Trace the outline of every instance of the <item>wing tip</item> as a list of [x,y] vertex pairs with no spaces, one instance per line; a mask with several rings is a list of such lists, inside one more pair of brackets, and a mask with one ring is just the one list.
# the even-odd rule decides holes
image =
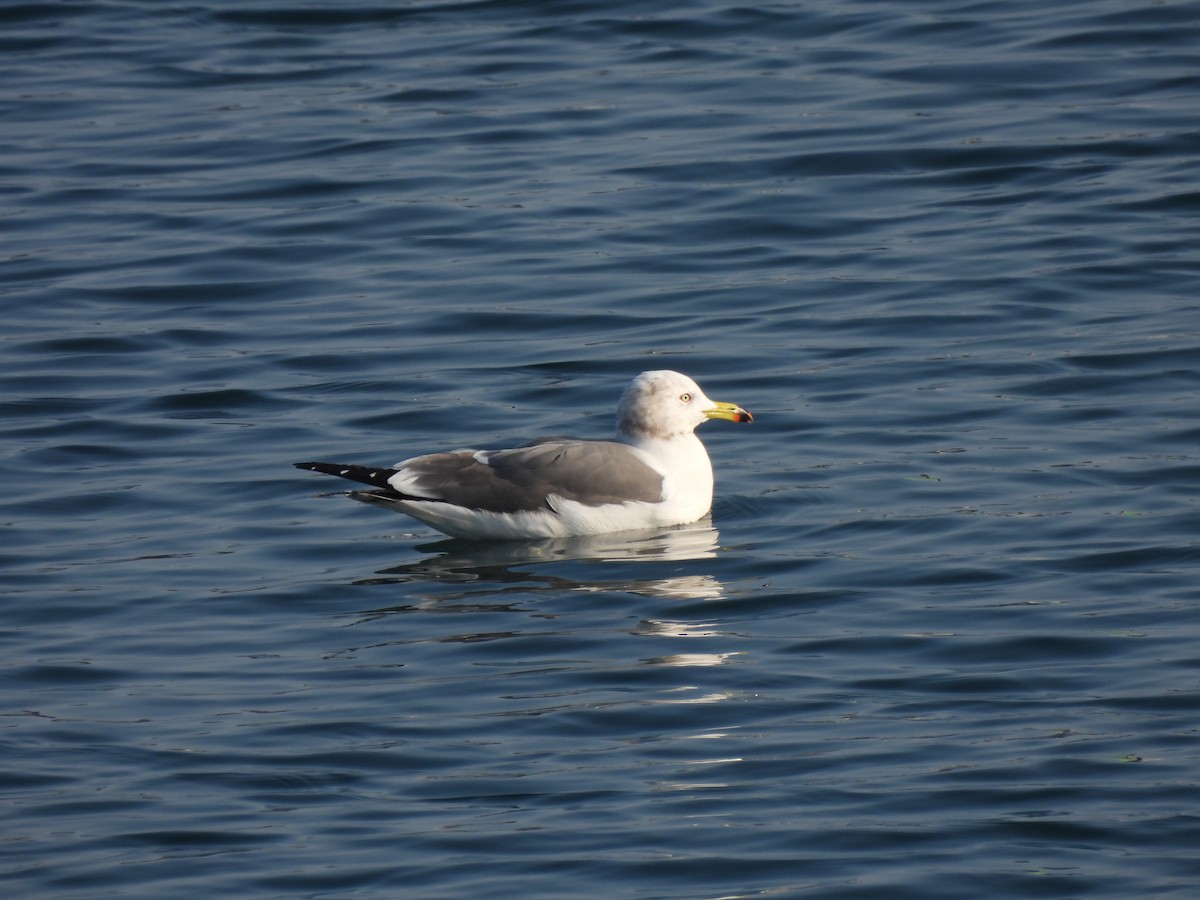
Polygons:
[[301,462],[292,464],[296,468],[345,478],[377,488],[384,489],[390,489],[389,478],[396,474],[397,470],[386,467],[368,467],[355,464],[347,464],[320,462]]

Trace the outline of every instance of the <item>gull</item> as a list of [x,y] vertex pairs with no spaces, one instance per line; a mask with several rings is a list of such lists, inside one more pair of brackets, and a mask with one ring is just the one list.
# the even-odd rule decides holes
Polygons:
[[711,510],[714,483],[710,458],[693,429],[710,419],[752,423],[752,415],[736,404],[710,400],[690,377],[671,370],[645,371],[633,379],[619,400],[614,440],[542,438],[511,449],[488,450],[460,449],[414,457],[386,467],[318,462],[294,463],[298,468],[341,477],[373,487],[373,492],[354,491],[351,496],[410,516],[452,537],[490,540],[559,538],[680,525],[698,520]]

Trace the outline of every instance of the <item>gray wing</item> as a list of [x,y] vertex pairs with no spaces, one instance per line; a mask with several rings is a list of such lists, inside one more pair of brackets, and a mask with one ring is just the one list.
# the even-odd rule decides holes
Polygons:
[[627,446],[616,442],[550,439],[515,449],[481,452],[462,450],[417,457],[397,465],[392,488],[410,499],[438,500],[473,509],[507,513],[548,509],[547,495],[552,494],[590,506],[634,501],[657,502],[662,499],[663,477]]

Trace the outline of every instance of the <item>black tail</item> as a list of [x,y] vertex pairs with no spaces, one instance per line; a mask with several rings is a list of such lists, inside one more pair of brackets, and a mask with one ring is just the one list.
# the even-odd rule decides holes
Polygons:
[[373,468],[350,464],[342,464],[319,462],[303,462],[294,464],[296,468],[342,477],[377,488],[392,490],[386,479],[396,474],[398,470],[393,468],[379,467]]

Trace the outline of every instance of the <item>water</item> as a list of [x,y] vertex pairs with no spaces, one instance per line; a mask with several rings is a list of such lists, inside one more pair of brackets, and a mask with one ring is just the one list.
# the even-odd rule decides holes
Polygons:
[[[578,3],[30,3],[0,7],[3,352],[0,377],[4,479],[1,883],[11,896],[514,897],[1185,897],[1200,877],[1200,654],[1198,137],[1200,10],[1193,2],[606,4]],[[636,371],[665,366],[692,373],[712,396],[751,408],[755,425],[704,427],[719,482],[712,519],[675,531],[552,544],[479,545],[445,540],[417,523],[346,500],[338,484],[290,468],[311,457],[381,464],[438,447],[505,444],[544,432],[607,436],[617,394]]]

